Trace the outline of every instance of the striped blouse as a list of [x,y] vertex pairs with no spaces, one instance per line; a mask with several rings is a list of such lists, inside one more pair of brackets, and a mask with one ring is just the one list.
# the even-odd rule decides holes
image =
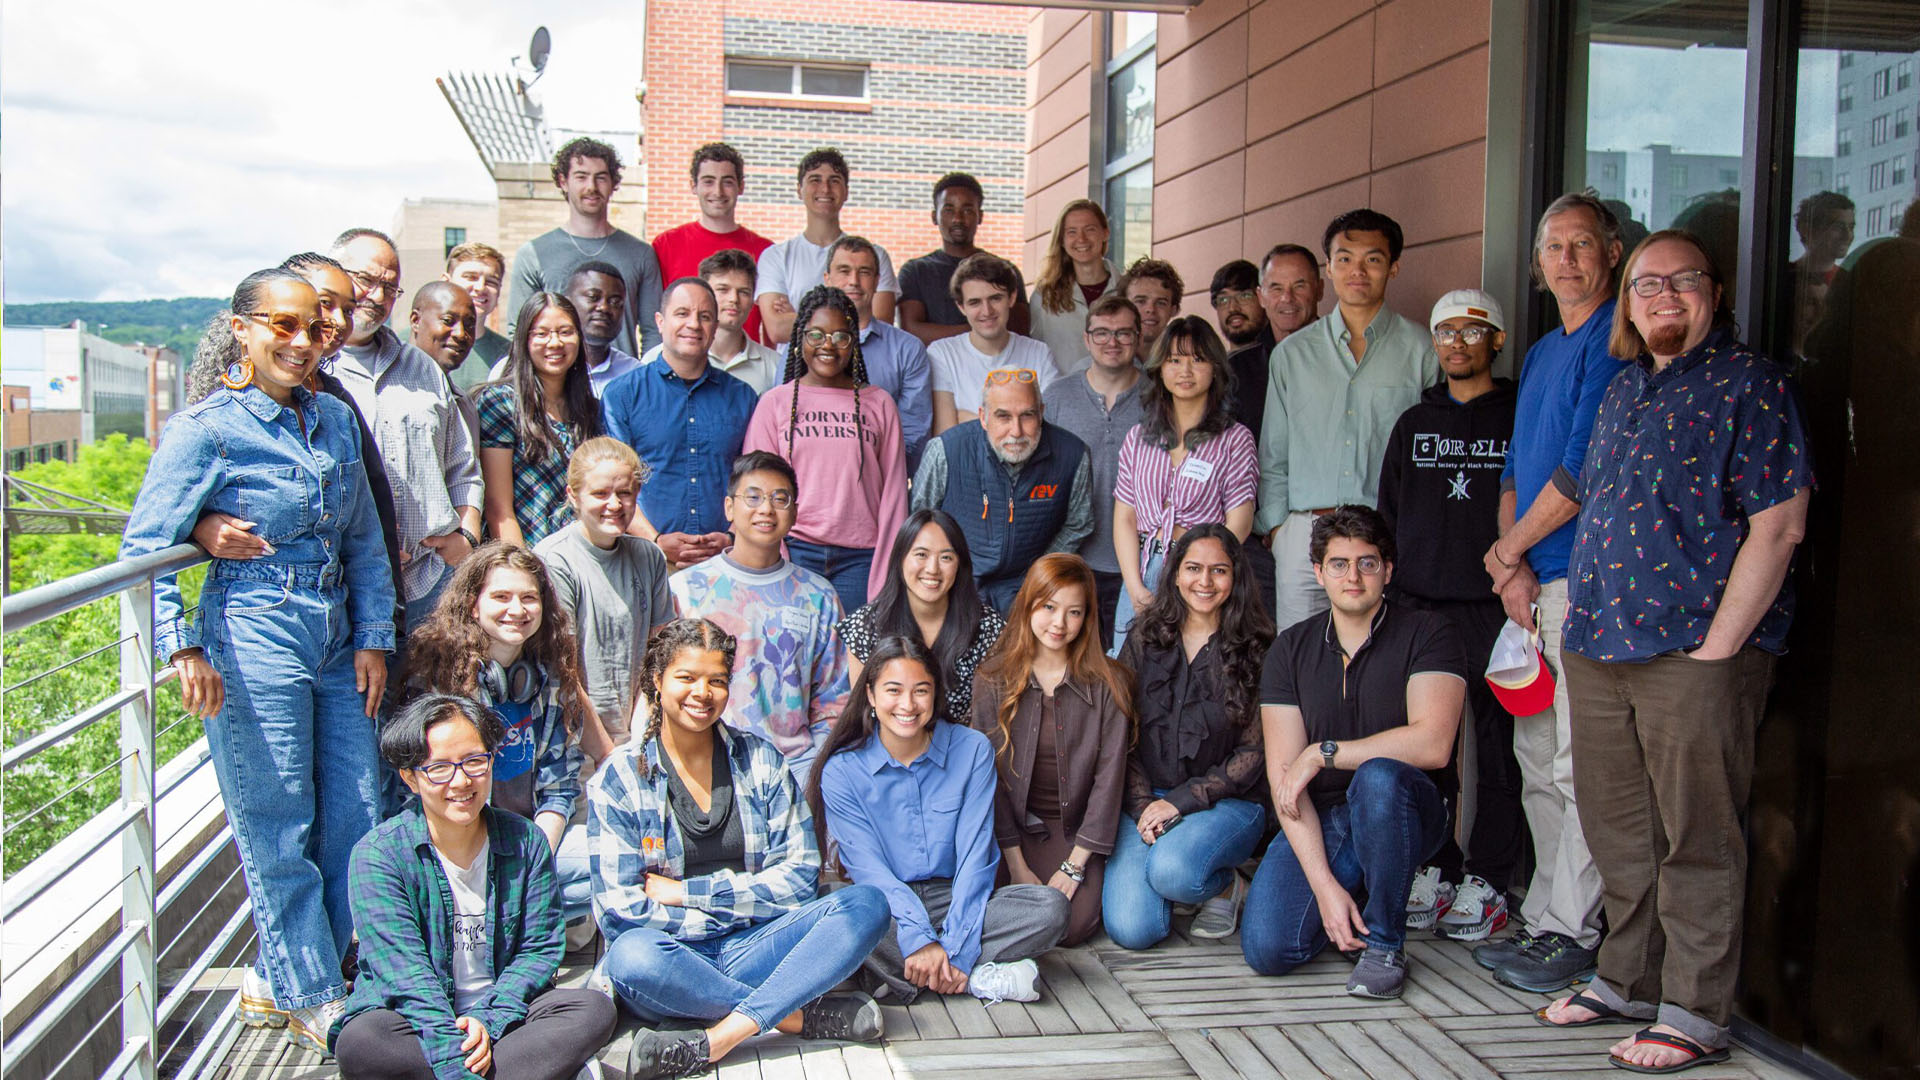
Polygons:
[[1141,424],[1132,427],[1119,450],[1115,499],[1134,508],[1138,531],[1143,535],[1154,534],[1170,524],[1181,529],[1208,523],[1224,523],[1228,510],[1254,500],[1258,492],[1259,466],[1256,443],[1249,429],[1236,422],[1224,432],[1205,441],[1188,453],[1178,470],[1172,464],[1170,452],[1152,444],[1143,436]]

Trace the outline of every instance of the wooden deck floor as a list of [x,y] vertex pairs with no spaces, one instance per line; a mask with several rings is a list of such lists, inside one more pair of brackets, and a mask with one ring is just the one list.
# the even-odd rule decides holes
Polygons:
[[[1187,939],[1181,931],[1154,950],[1131,954],[1104,941],[1042,957],[1043,997],[1038,1003],[985,1005],[970,997],[925,996],[910,1007],[885,1008],[888,1040],[884,1047],[806,1042],[780,1034],[765,1036],[736,1051],[715,1073],[722,1080],[815,1080],[886,1077],[973,1080],[988,1069],[994,1080],[1120,1080],[1124,1078],[1296,1078],[1300,1080],[1489,1080],[1550,1075],[1558,1080],[1617,1080],[1627,1074],[1608,1066],[1605,1049],[1630,1029],[1611,1025],[1563,1032],[1538,1025],[1530,1013],[1550,999],[1500,986],[1472,961],[1468,947],[1418,934],[1409,944],[1409,983],[1398,1002],[1365,1002],[1343,993],[1350,965],[1335,953],[1281,979],[1255,976],[1241,960],[1237,938],[1217,943]],[[248,1031],[238,1040],[218,1076],[223,1080],[316,1080],[337,1075],[332,1066],[290,1046],[278,1032]],[[1738,1049],[1730,1063],[1687,1072],[1695,1080],[1782,1080],[1800,1075]],[[629,1035],[623,1032],[600,1056],[607,1080],[622,1080]],[[575,986],[585,978],[589,956],[571,956],[562,981]]]

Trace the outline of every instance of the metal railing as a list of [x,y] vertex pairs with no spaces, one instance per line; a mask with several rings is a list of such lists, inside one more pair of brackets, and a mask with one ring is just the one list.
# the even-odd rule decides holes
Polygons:
[[[28,817],[117,770],[119,798],[6,880],[0,892],[0,922],[49,927],[23,956],[7,964],[9,1026],[0,1055],[0,1076],[191,1077],[216,1064],[237,1006],[237,994],[210,992],[207,976],[245,951],[252,933],[250,914],[203,739],[162,768],[157,760],[155,692],[178,673],[153,661],[153,581],[209,561],[201,548],[184,544],[150,555],[114,563],[0,599],[0,627],[7,636],[102,600],[118,598],[119,632],[107,648],[118,647],[119,688],[99,702],[76,702],[76,711],[0,754],[0,771],[10,772],[117,716],[117,757],[83,781],[28,813]],[[166,816],[180,822],[168,835],[159,835],[164,800]]]

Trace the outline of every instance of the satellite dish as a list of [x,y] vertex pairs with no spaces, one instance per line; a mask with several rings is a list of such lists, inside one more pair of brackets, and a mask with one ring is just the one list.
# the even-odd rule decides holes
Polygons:
[[529,60],[536,74],[543,73],[551,52],[551,38],[547,28],[541,25],[534,33],[529,48]]

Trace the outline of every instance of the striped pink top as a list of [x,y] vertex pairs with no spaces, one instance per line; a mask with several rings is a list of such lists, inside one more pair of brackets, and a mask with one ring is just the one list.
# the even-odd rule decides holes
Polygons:
[[1178,470],[1172,465],[1170,452],[1147,442],[1138,423],[1128,432],[1119,452],[1115,499],[1134,508],[1139,533],[1149,535],[1170,524],[1181,529],[1208,523],[1224,523],[1228,510],[1254,500],[1258,492],[1259,468],[1257,448],[1250,430],[1236,422],[1224,432],[1205,441],[1188,453]]

